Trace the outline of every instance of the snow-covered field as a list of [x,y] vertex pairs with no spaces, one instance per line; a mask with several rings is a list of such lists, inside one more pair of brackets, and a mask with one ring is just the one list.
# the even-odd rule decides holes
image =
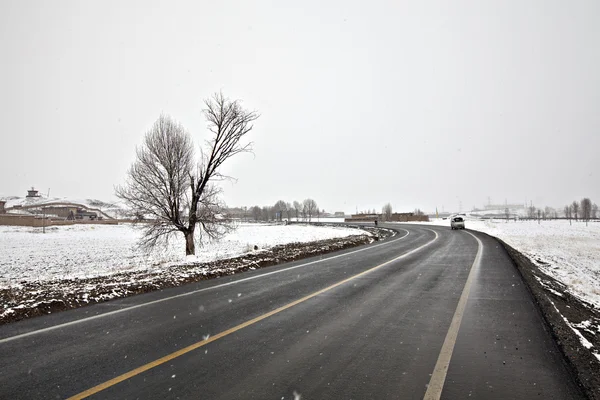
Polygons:
[[[557,220],[533,221],[477,220],[467,217],[465,226],[469,229],[478,230],[499,238],[534,261],[543,272],[564,284],[569,292],[579,298],[600,308],[600,222],[590,222],[587,227],[584,222],[572,222],[571,226],[567,220]],[[451,220],[433,219],[429,224],[449,226]]]
[[149,254],[136,248],[136,244],[141,232],[129,224],[119,225],[77,225],[46,228],[45,234],[38,228],[0,226],[0,287],[9,287],[24,281],[43,281],[68,278],[87,278],[137,270],[156,270],[164,268],[173,262],[206,262],[238,256],[253,250],[256,245],[260,250],[282,244],[297,242],[308,242],[357,235],[366,235],[365,231],[341,227],[320,227],[301,225],[240,224],[237,229],[218,242],[206,243],[203,247],[198,248],[196,257],[185,257],[183,240],[173,241],[166,250]]

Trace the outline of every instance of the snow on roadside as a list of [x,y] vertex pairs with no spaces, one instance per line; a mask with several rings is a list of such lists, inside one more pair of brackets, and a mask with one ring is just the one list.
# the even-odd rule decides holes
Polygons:
[[88,278],[138,270],[146,270],[155,272],[168,267],[173,263],[206,262],[238,256],[253,251],[255,244],[260,250],[281,244],[297,242],[303,243],[320,240],[368,234],[363,230],[341,227],[320,227],[301,225],[240,224],[237,229],[218,242],[206,243],[204,247],[197,249],[198,256],[186,257],[182,240],[174,241],[166,249],[149,254],[136,248],[136,244],[141,232],[129,224],[117,225],[77,225],[46,228],[46,235],[38,228],[0,226],[0,289],[17,285],[21,282],[44,281],[75,278]]
[[[593,355],[600,361],[600,355],[597,351],[591,350],[594,348],[593,344],[582,335],[578,329],[582,329],[578,325],[582,324],[574,324],[569,321],[560,311],[551,300],[550,302],[557,312],[562,318],[566,324],[575,334],[578,338],[580,342],[586,349],[590,350]],[[586,323],[590,321],[584,321],[584,325]]]

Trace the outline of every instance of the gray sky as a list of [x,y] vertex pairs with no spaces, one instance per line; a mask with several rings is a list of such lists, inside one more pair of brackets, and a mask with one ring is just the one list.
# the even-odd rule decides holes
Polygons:
[[251,135],[256,153],[232,159],[224,172],[239,178],[236,184],[224,184],[226,202],[231,206],[272,204],[280,198],[290,202],[310,197],[328,211],[379,208],[389,200],[396,210],[454,210],[482,206],[488,198],[497,203],[533,201],[537,205],[560,206],[585,196],[600,204],[600,29],[599,1],[299,1],[274,1],[127,1],[0,1],[0,115],[3,121],[0,139],[0,195],[23,195],[32,184],[50,196],[114,199],[113,185],[122,183],[144,133],[163,111],[183,123],[199,142],[208,136],[201,111],[203,99],[220,90],[262,114]]

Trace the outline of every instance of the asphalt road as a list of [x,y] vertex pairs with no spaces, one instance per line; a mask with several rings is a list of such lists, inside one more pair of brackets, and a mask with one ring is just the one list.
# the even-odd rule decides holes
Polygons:
[[47,399],[89,395],[93,398],[135,399],[410,399],[414,398],[475,399],[539,398],[568,399],[583,398],[515,267],[502,247],[484,234],[417,225],[394,225],[400,234],[385,242],[259,270],[0,326],[0,399]]

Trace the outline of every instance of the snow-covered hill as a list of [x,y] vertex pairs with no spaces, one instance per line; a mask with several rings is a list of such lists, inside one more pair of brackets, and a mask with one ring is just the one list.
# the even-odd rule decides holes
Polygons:
[[87,199],[67,197],[48,197],[44,196],[36,197],[0,196],[0,200],[6,201],[5,208],[10,209],[14,207],[25,206],[43,205],[57,203],[68,203],[81,205],[87,208],[94,209],[98,209],[110,216],[114,218],[123,218],[127,217],[127,213],[124,207],[117,202],[108,202],[96,199]]

